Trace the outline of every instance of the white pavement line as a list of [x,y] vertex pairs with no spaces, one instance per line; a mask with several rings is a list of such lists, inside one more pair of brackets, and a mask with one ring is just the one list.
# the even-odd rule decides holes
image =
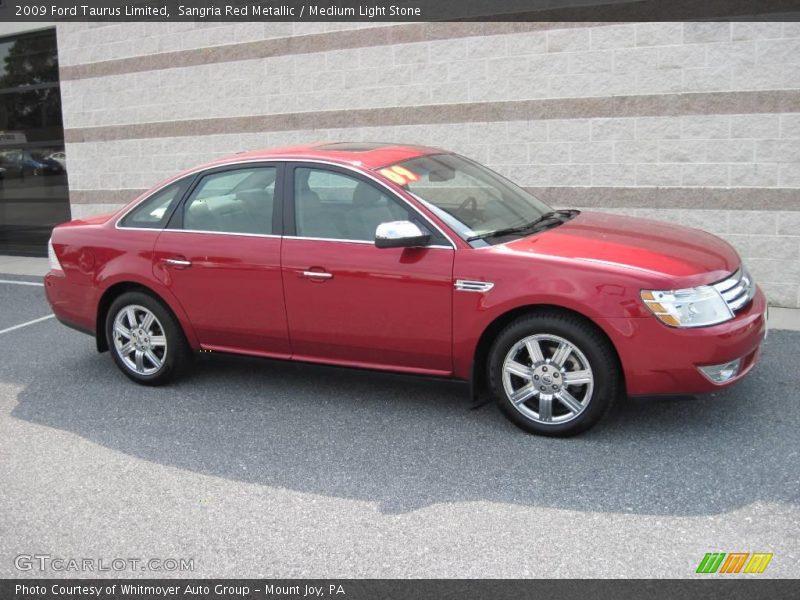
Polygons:
[[36,286],[43,287],[44,283],[31,282],[0,279],[0,284],[12,284],[21,285]]
[[46,316],[45,316],[17,325],[1,330],[0,331],[0,335],[22,328],[31,325],[44,321],[55,317],[55,315],[51,314]]

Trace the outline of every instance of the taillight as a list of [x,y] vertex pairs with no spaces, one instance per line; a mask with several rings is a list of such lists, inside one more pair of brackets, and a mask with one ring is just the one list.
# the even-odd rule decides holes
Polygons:
[[51,270],[63,271],[53,246],[52,237],[48,240],[48,252],[49,266]]

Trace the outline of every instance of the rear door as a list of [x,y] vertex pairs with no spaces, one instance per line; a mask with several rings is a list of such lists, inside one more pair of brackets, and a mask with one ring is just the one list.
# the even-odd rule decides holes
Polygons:
[[278,163],[258,163],[229,166],[209,171],[198,177],[156,241],[153,272],[175,295],[187,314],[203,348],[286,358],[291,354],[289,342],[280,265],[282,193],[282,165]]
[[[293,164],[286,176],[287,187],[286,230],[282,253],[283,275],[289,327],[294,355],[298,359],[444,375],[452,373],[451,330],[452,278],[454,251],[452,243],[407,204],[372,179],[348,170],[319,164]],[[377,248],[374,244],[375,229],[380,222],[411,219],[432,233],[430,245],[424,248]]]

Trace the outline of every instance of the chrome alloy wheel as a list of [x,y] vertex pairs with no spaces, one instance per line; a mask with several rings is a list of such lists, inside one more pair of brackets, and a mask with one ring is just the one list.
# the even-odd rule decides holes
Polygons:
[[167,341],[163,326],[153,313],[148,309],[140,305],[130,305],[120,309],[115,318],[113,328],[113,340],[115,350],[126,366],[132,371],[140,375],[153,375],[161,369],[167,356]]
[[515,409],[529,419],[542,424],[564,423],[575,419],[587,408],[591,399],[594,385],[594,377],[587,358],[574,344],[558,336],[546,334],[538,334],[523,338],[511,347],[503,363],[502,378],[504,390]]

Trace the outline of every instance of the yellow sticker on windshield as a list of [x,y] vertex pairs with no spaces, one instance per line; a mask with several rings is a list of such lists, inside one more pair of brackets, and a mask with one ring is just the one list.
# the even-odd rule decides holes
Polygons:
[[409,182],[415,182],[419,180],[419,176],[414,173],[408,169],[398,165],[392,167],[393,171],[398,174],[405,178]]
[[419,181],[419,176],[408,169],[398,165],[388,167],[380,170],[379,173],[385,177],[398,185],[405,186],[409,183]]
[[396,172],[390,168],[384,168],[379,171],[379,173],[391,181],[401,186],[405,186],[408,182],[406,178],[400,174]]

